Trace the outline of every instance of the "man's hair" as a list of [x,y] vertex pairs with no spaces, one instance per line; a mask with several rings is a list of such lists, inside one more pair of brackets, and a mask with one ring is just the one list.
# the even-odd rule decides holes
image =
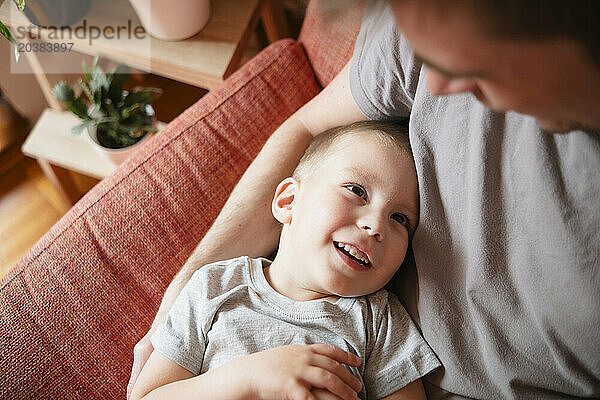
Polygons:
[[400,120],[398,121],[365,121],[357,122],[347,125],[335,127],[327,130],[317,135],[311,142],[293,173],[293,177],[301,181],[304,178],[308,177],[317,167],[319,163],[327,157],[328,152],[332,145],[342,138],[348,136],[359,133],[367,133],[374,136],[378,140],[385,146],[395,146],[405,155],[412,160],[412,154],[408,136],[408,120]]
[[[475,16],[484,32],[494,37],[530,40],[555,39],[565,39],[574,41],[583,47],[597,67],[600,68],[600,0],[462,0],[458,1],[438,0],[428,0],[430,4],[443,7],[438,10],[442,14],[450,7],[457,7]],[[399,3],[406,0],[388,0]]]

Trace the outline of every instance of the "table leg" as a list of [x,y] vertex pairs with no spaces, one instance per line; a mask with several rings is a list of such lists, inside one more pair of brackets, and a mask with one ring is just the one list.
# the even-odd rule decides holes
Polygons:
[[265,2],[261,17],[267,38],[270,43],[272,43],[282,38],[290,37],[289,29],[287,23],[286,17],[280,0],[265,0]]
[[[52,86],[47,76],[43,70],[42,66],[37,56],[36,52],[25,52],[26,57],[34,73],[34,75],[39,85],[46,100],[50,107],[56,110],[64,110],[64,108],[58,99],[54,95]],[[26,34],[21,42],[26,44],[30,42]]]
[[67,209],[71,208],[82,196],[77,189],[74,181],[68,170],[52,164],[48,161],[44,159],[38,158],[37,161],[46,176],[57,190],[61,198],[67,207]]

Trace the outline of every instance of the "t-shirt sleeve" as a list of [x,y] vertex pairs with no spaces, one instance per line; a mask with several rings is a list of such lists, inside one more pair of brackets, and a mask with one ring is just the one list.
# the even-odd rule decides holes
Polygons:
[[374,324],[365,369],[364,380],[369,398],[379,399],[389,395],[428,373],[441,365],[437,357],[422,337],[413,321],[400,303],[396,296],[385,291],[381,291],[376,294],[378,298],[375,303]]
[[394,16],[386,1],[371,0],[367,2],[365,13],[356,42],[350,69],[350,87],[352,95],[357,105],[366,116],[373,120],[384,119],[395,119],[409,116],[415,95],[422,64],[415,59],[414,54],[408,42],[402,34],[398,31]]
[[151,337],[151,343],[156,351],[196,375],[200,374],[205,347],[205,339],[200,316],[206,296],[201,295],[202,284],[207,278],[203,276],[203,268],[196,271],[177,298],[164,323],[160,325]]

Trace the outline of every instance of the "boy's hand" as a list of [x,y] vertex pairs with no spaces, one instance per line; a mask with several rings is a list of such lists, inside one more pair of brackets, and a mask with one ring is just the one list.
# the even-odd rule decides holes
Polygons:
[[340,397],[337,396],[326,390],[320,389],[312,389],[311,393],[314,395],[317,400],[340,400]]
[[315,388],[327,391],[344,400],[359,399],[357,394],[362,388],[361,382],[342,364],[357,367],[361,364],[360,358],[337,347],[322,344],[312,345],[294,345],[279,347],[236,359],[223,366],[234,376],[243,377],[245,386],[251,393],[250,398],[267,399],[305,400],[306,399],[317,400],[316,396],[311,393],[311,389]]

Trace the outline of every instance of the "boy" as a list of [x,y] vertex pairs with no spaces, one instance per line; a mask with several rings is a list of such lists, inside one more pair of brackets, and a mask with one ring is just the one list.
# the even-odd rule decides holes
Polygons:
[[284,179],[277,187],[272,204],[273,215],[283,226],[277,255],[273,261],[243,257],[206,266],[196,272],[178,298],[166,321],[151,338],[154,350],[134,387],[131,398],[148,398],[301,399],[412,398],[425,398],[419,378],[441,365],[397,300],[383,289],[402,263],[419,215],[417,179],[405,129],[391,123],[367,121],[332,129],[317,136],[306,151],[292,177]]

